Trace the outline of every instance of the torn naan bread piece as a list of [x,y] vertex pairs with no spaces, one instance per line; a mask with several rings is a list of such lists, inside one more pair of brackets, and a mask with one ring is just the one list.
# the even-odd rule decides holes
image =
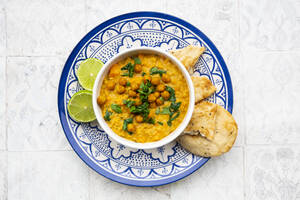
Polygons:
[[212,95],[216,90],[216,88],[209,79],[205,76],[191,76],[192,81],[194,86],[195,94],[195,103],[197,103],[206,98]]
[[212,141],[200,135],[184,135],[180,136],[177,140],[182,146],[184,148],[194,154],[205,157],[212,157],[221,155],[229,151],[233,145],[235,141],[237,136],[238,128],[236,123],[232,115],[226,110],[222,106],[217,105],[216,122],[216,127],[214,137]]
[[199,58],[203,53],[205,51],[205,47],[201,47],[189,45],[189,46],[186,47],[181,49],[170,51],[170,53],[174,55],[178,60],[182,62],[182,63],[190,74],[194,73],[193,72],[194,65],[195,65]]
[[188,125],[184,131],[183,134],[196,135],[200,135],[200,134],[210,140],[213,140],[215,131],[216,123],[216,117],[217,105],[213,103],[204,101],[201,102],[195,105],[191,120],[190,121]]

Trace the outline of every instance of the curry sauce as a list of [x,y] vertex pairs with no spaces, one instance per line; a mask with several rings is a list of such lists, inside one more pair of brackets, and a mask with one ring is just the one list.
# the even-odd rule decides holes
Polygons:
[[150,54],[140,54],[135,56],[126,58],[111,66],[110,71],[104,79],[97,101],[102,110],[102,114],[108,125],[114,132],[120,136],[133,141],[141,143],[152,142],[160,140],[168,135],[176,129],[183,120],[187,112],[189,101],[189,92],[187,83],[179,68],[168,59],[162,56]]

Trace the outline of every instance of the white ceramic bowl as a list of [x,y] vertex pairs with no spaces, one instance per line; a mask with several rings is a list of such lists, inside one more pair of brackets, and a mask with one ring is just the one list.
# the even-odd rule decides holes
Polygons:
[[[162,146],[171,142],[179,136],[188,124],[191,118],[193,112],[195,100],[194,93],[194,89],[192,81],[189,74],[181,62],[172,55],[162,50],[156,48],[142,47],[137,48],[133,48],[120,53],[115,56],[108,61],[102,68],[98,74],[93,88],[93,108],[97,119],[101,126],[108,135],[116,141],[128,147],[139,149],[147,149],[156,148]],[[181,71],[185,78],[189,89],[189,106],[186,115],[184,119],[178,127],[171,133],[167,136],[160,140],[155,142],[145,143],[137,143],[124,138],[114,133],[103,118],[102,113],[100,106],[98,106],[97,102],[97,98],[99,95],[102,83],[108,72],[111,66],[121,60],[129,56],[133,56],[139,53],[150,54],[154,54],[163,56],[170,59]]]

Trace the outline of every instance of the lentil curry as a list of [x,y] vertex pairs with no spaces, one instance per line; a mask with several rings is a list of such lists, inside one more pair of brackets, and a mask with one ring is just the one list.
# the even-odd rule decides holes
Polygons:
[[180,70],[168,59],[162,56],[150,54],[140,54],[135,56],[126,58],[111,66],[110,70],[103,82],[97,102],[101,108],[102,114],[108,125],[115,133],[122,137],[139,143],[154,142],[160,140],[168,135],[178,127],[184,118],[188,109],[189,99],[189,93],[188,86],[184,77]]

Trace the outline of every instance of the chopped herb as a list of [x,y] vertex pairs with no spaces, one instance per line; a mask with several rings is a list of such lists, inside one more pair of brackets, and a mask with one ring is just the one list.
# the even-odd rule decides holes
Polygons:
[[141,64],[141,60],[137,57],[134,58],[134,63],[137,64]]
[[180,111],[178,111],[175,116],[169,118],[169,120],[167,122],[168,126],[172,126],[172,121],[176,119],[180,114]]
[[126,86],[130,86],[131,85],[129,81],[127,81]]
[[158,107],[155,112],[155,114],[158,114],[156,115],[160,114],[160,108]]
[[145,83],[147,84],[145,84],[142,82],[140,86],[140,89],[136,92],[140,93],[140,98],[142,102],[146,102],[148,99],[148,95],[152,93],[153,91],[151,82],[149,80]]
[[123,100],[123,104],[125,105],[129,108],[133,106],[134,103],[135,105],[135,101],[129,100],[130,99],[127,100]]
[[126,64],[123,68],[122,66],[121,70],[127,70],[129,71],[125,73],[123,74],[122,75],[122,76],[126,76],[133,77],[134,71],[134,65],[131,63]]
[[170,86],[166,86],[166,92],[167,90],[170,94],[170,96],[169,101],[174,102],[176,101],[175,92],[175,90],[171,87]]
[[110,121],[111,120],[110,117],[112,114],[113,113],[107,110],[106,111],[104,118],[106,121]]
[[144,122],[151,124],[155,124],[155,122],[154,118],[147,118],[143,120],[145,121]]
[[161,111],[159,108],[158,108],[155,113],[157,114],[168,115],[169,115],[169,119],[167,123],[170,127],[172,125],[172,121],[176,119],[180,114],[179,107],[181,106],[181,102],[177,102],[177,103],[172,102],[170,106],[168,107],[163,107]]
[[170,111],[173,112],[177,112],[180,106],[181,106],[181,102],[177,102],[177,103],[172,102],[170,106]]
[[131,136],[132,132],[129,132],[127,128],[128,124],[133,123],[133,118],[127,118],[129,119],[125,119],[123,122],[123,127],[121,128],[125,131],[127,131]]
[[158,124],[163,125],[163,123],[159,121],[157,121]]
[[171,115],[170,107],[163,107],[162,112],[161,110],[160,114],[167,115]]
[[136,106],[131,106],[130,108],[130,112],[134,114],[140,114],[145,118],[147,118],[149,114],[150,110],[149,112],[149,104],[148,102],[144,102],[142,105]]
[[150,70],[150,75],[159,74],[161,77],[163,73],[166,73],[166,70],[159,69],[158,67],[152,67]]
[[147,74],[144,72],[142,72],[142,76],[145,76]]
[[111,104],[111,108],[114,112],[118,113],[122,113],[121,107],[117,104]]

